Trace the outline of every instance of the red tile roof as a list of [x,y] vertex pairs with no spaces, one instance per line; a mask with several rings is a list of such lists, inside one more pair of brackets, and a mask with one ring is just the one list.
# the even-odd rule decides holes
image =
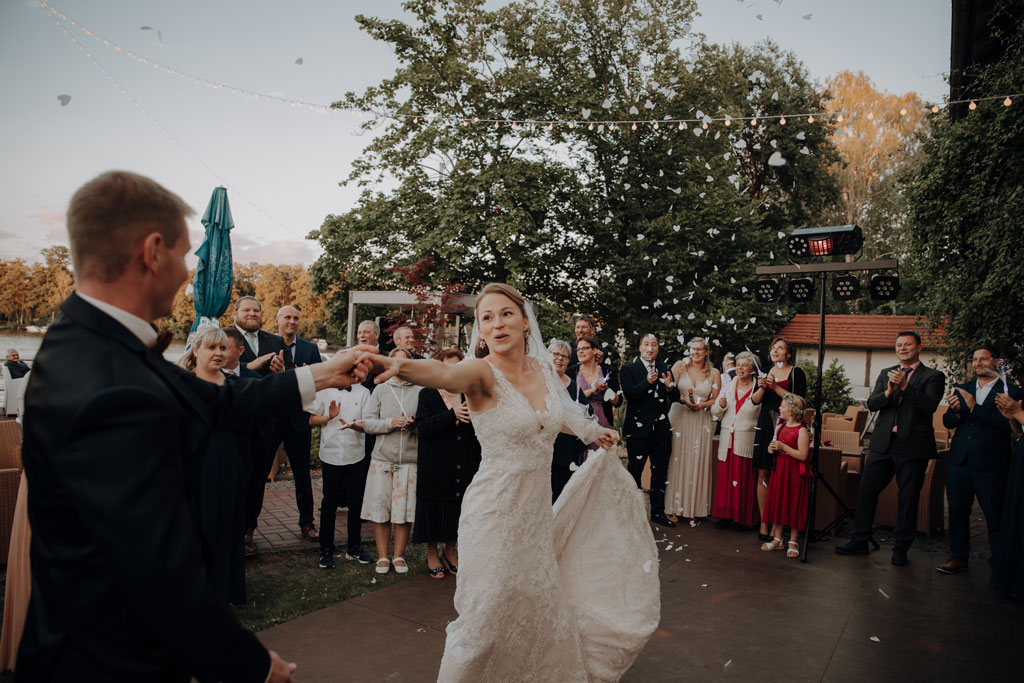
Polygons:
[[[892,349],[898,332],[906,330],[916,330],[922,337],[925,348],[934,347],[929,341],[927,326],[923,323],[918,323],[916,316],[906,315],[826,315],[826,346],[837,347],[880,349]],[[780,330],[779,335],[785,337],[796,345],[810,345],[817,346],[819,340],[820,318],[815,314],[798,314]]]

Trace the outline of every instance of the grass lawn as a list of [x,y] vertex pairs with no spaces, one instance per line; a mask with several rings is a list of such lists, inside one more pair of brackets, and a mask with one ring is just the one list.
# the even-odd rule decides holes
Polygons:
[[[407,574],[397,575],[393,570],[384,576],[374,573],[374,564],[362,565],[355,561],[345,561],[343,551],[335,556],[336,566],[332,571],[318,568],[319,549],[311,544],[311,548],[261,553],[247,560],[246,575],[248,601],[246,605],[237,607],[236,612],[243,625],[253,631],[260,631],[274,625],[286,622],[317,610],[389,585],[425,572],[425,545],[408,545],[405,555],[410,570]],[[376,559],[372,544],[364,544],[364,548]]]

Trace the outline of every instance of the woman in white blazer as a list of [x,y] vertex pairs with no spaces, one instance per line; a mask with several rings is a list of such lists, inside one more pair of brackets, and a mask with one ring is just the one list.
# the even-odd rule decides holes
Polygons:
[[735,376],[723,389],[712,409],[713,419],[722,421],[712,516],[719,518],[718,528],[732,527],[735,531],[744,531],[758,523],[758,509],[756,501],[756,478],[752,463],[756,428],[760,411],[760,401],[763,390],[757,387],[756,376],[757,359],[752,353],[744,351],[736,356]]

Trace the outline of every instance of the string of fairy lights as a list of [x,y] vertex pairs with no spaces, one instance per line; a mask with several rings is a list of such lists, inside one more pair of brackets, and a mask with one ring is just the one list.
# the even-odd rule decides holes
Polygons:
[[[106,47],[137,62],[178,80],[259,102],[280,104],[316,112],[341,114],[346,112],[352,116],[394,120],[413,124],[437,122],[450,126],[484,125],[497,129],[504,127],[511,131],[526,130],[585,127],[589,131],[610,132],[627,128],[633,131],[646,127],[655,130],[685,130],[696,127],[706,130],[715,125],[726,127],[748,125],[755,128],[760,124],[773,122],[783,126],[792,121],[814,122],[828,120],[841,123],[850,118],[863,115],[871,121],[880,113],[891,112],[906,117],[911,111],[907,106],[878,107],[771,114],[749,113],[735,116],[728,114],[711,115],[698,109],[694,116],[685,118],[639,118],[641,107],[650,111],[656,107],[649,98],[641,105],[637,102],[630,105],[629,114],[637,118],[591,120],[594,109],[582,108],[579,118],[533,118],[462,116],[424,112],[414,113],[395,111],[383,111],[312,102],[275,95],[227,84],[202,76],[195,75],[145,57],[90,29],[77,20],[66,15],[45,0],[41,5],[54,17],[65,21]],[[1010,107],[1023,93],[1007,94],[921,105],[925,111],[936,114],[954,105],[966,104],[972,112],[981,104],[1000,101],[1004,107]],[[606,97],[597,109],[611,110],[613,103]]]

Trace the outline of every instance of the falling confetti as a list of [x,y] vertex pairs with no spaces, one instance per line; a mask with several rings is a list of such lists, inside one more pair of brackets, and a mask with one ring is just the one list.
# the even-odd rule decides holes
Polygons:
[[879,588],[879,593],[888,599],[890,597],[883,589]]
[[141,26],[139,30],[152,31],[156,31],[158,39],[158,43],[162,46],[162,33],[161,31],[150,26]]
[[779,151],[775,151],[768,159],[768,165],[770,166],[779,167],[784,166],[787,162],[786,160]]
[[881,639],[876,636],[872,636],[868,639],[874,642],[878,643],[882,642],[879,640]]
[[293,62],[297,65],[301,65],[305,62],[304,61],[302,57],[298,58]]
[[813,17],[813,13],[809,13],[809,14],[804,15],[801,17],[805,20],[809,21]]
[[58,95],[57,98],[60,102],[62,107],[67,105],[71,99],[71,95]]

